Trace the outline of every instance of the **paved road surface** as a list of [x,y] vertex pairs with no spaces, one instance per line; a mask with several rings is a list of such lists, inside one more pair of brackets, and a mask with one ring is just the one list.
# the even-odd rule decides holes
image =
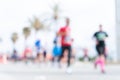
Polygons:
[[65,67],[61,69],[57,68],[59,67],[54,67],[49,64],[48,65],[44,64],[30,64],[18,63],[12,64],[14,63],[3,64],[5,65],[1,64],[0,65],[0,80],[120,80],[120,65],[116,64],[117,65],[110,65],[110,64],[106,66],[106,72],[107,70],[106,74],[104,74],[100,73],[100,71],[99,67],[95,70],[93,66],[93,64],[89,63],[83,63],[77,62],[72,66],[73,72],[71,74],[67,74],[66,72],[66,68]]

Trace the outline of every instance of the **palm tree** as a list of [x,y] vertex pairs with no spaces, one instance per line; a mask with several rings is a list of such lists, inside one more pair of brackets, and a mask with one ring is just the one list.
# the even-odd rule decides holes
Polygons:
[[59,19],[60,7],[58,3],[56,3],[51,9],[53,13],[53,18],[54,20],[58,20]]
[[[56,30],[57,28],[58,22],[59,20],[65,18],[61,16],[61,12],[60,5],[59,3],[53,2],[53,5],[51,7],[49,4],[49,7],[51,11],[51,13],[45,13],[47,14],[42,16],[43,18],[43,23],[46,24],[47,28],[50,29],[50,27],[52,24],[56,24],[57,25],[53,28]],[[56,32],[57,31],[55,31],[55,32]]]
[[18,35],[15,31],[12,35],[11,39],[14,44],[17,42],[18,38]]
[[51,15],[53,20],[58,20],[60,16],[61,9],[60,8],[60,2],[57,1],[57,2],[54,0],[50,1],[52,4],[48,3],[50,4],[48,4],[50,9],[51,9],[52,13],[52,15]]
[[30,28],[29,27],[24,27],[23,29],[23,33],[26,40],[28,38],[31,32]]
[[18,34],[15,32],[14,32],[11,37],[11,39],[13,43],[13,50],[14,48],[13,52],[16,51],[15,46],[16,41],[17,43],[18,38]]
[[24,27],[23,29],[24,39],[25,37],[24,46],[24,48],[25,46],[24,51],[30,46],[27,46],[26,42],[27,44],[27,40],[31,33],[31,31],[30,27]]
[[43,25],[42,21],[39,21],[41,20],[37,17],[33,17],[35,18],[32,20],[30,20],[30,24],[32,28],[33,27],[34,28],[36,32],[40,30],[40,29],[44,29],[44,23]]

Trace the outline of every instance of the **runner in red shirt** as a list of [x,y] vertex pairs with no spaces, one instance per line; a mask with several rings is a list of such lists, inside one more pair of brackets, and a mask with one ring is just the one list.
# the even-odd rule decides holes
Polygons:
[[58,32],[61,37],[61,42],[62,52],[60,56],[58,61],[60,62],[64,54],[65,50],[68,50],[68,55],[67,66],[69,69],[70,65],[70,61],[72,53],[70,52],[72,52],[71,45],[72,41],[73,41],[70,35],[71,31],[70,27],[69,26],[70,21],[69,18],[66,18],[66,25],[64,27],[60,28],[59,32]]

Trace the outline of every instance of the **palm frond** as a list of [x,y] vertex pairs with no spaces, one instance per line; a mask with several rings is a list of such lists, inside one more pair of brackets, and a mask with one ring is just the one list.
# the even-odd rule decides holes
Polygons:
[[14,32],[11,37],[12,42],[15,43],[18,39],[18,34],[15,32]]
[[23,29],[23,33],[26,39],[29,35],[30,35],[31,31],[30,27],[24,27]]

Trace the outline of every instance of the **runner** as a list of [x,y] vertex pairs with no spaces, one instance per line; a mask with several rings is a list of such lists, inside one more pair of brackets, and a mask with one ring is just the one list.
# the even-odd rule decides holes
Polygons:
[[[60,56],[59,55],[59,59],[58,62],[59,60],[59,64],[63,56],[65,51],[68,50],[68,54],[67,67],[67,72],[70,73],[71,73],[72,69],[71,71],[70,65],[71,53],[72,55],[71,51],[72,53],[71,45],[73,40],[72,39],[70,34],[71,32],[71,30],[69,26],[70,20],[69,18],[66,18],[66,25],[64,27],[60,28],[59,32],[58,32],[61,37],[61,44],[62,52]],[[60,65],[60,66],[61,66],[62,65]]]
[[106,37],[108,37],[108,34],[102,30],[102,26],[100,23],[99,28],[100,30],[99,31],[94,33],[94,35],[93,35],[96,40],[96,49],[98,53],[98,57],[97,57],[95,62],[95,66],[96,68],[99,63],[100,65],[102,74],[103,73],[105,73],[105,68],[104,70],[105,62],[105,46],[106,48],[105,41]]
[[39,39],[35,41],[35,44],[36,54],[37,52],[35,62],[42,62],[43,60],[42,59],[44,55],[43,56],[43,51],[41,45],[41,40]]
[[54,65],[57,61],[58,59],[58,58],[61,54],[61,48],[59,34],[58,36],[57,32],[55,38],[53,42],[54,44],[52,58],[53,56],[52,61]]

